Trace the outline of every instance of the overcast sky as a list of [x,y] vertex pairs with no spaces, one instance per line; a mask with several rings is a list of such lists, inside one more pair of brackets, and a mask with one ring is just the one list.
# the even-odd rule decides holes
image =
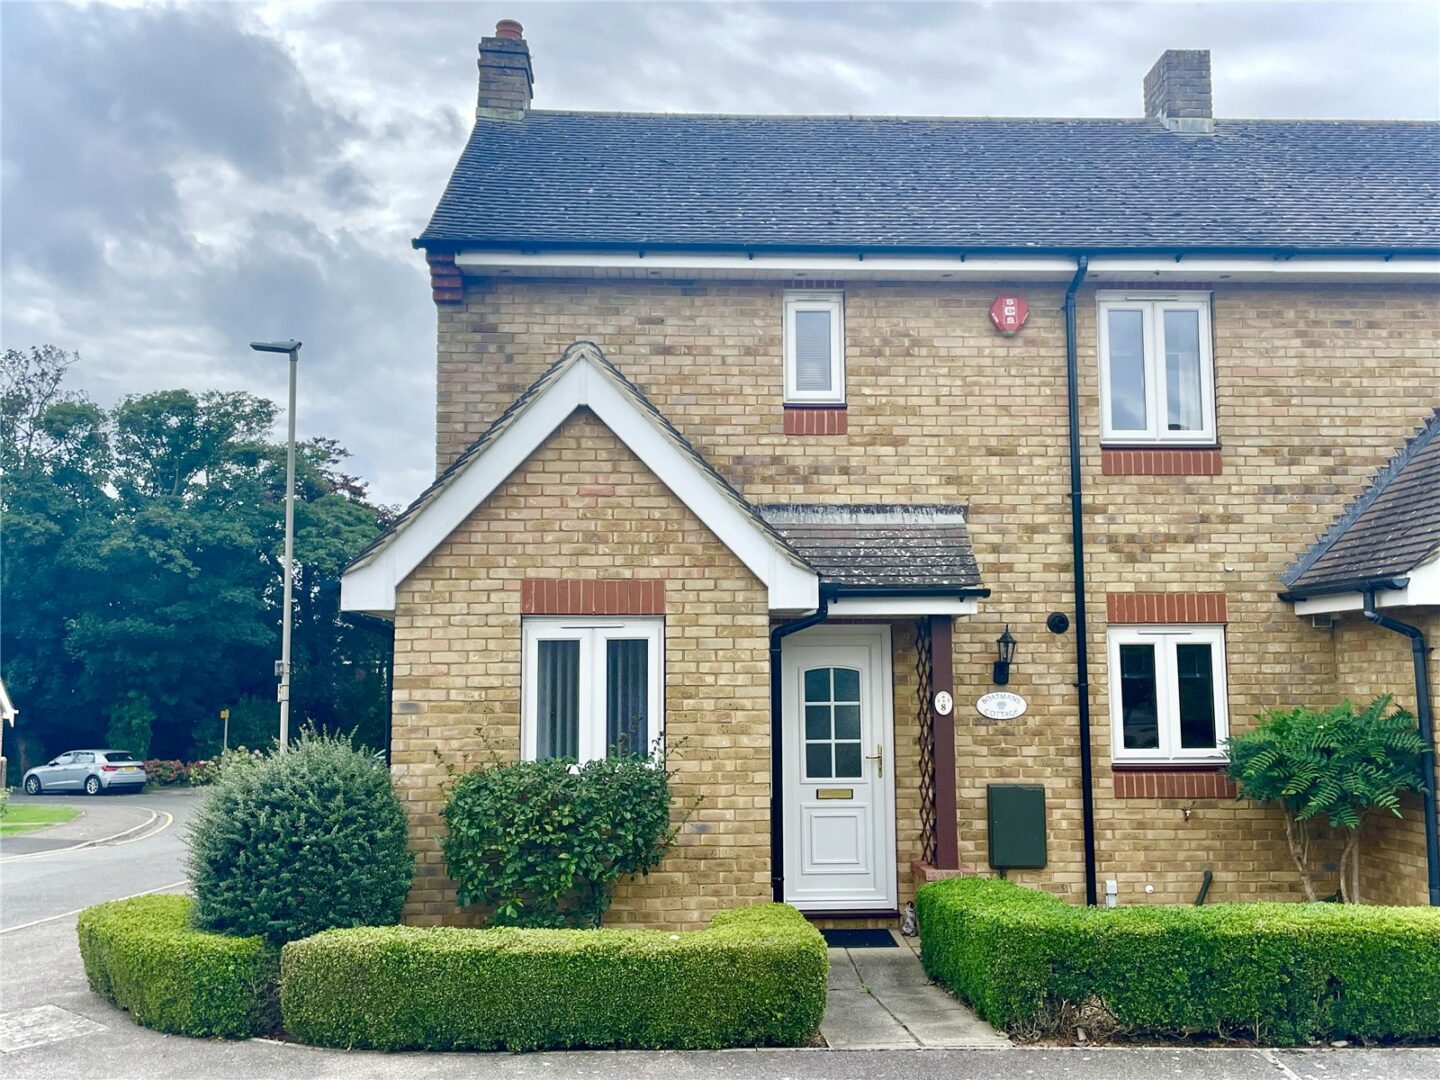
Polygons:
[[533,53],[537,107],[566,109],[1099,116],[1139,116],[1141,77],[1165,47],[1211,49],[1217,116],[1436,119],[1440,112],[1440,7],[1433,3],[777,4],[508,3],[0,4],[4,346],[51,343],[81,352],[77,385],[106,405],[129,393],[169,387],[246,389],[284,401],[283,359],[250,353],[245,343],[258,336],[303,338],[301,433],[339,437],[381,501],[408,502],[433,473],[434,317],[422,256],[411,249],[468,134],[475,99],[475,44],[503,16],[521,19]]

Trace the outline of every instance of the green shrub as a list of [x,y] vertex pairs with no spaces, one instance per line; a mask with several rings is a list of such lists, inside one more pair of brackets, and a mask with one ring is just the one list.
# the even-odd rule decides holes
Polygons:
[[1063,1029],[1084,1016],[1138,1033],[1242,1035],[1279,1046],[1317,1039],[1429,1039],[1440,1037],[1440,914],[1423,908],[1344,907],[1324,904],[1240,904],[1178,907],[1080,908],[1050,896],[993,879],[957,879],[922,887],[917,898],[924,966],[931,976],[971,1003],[994,1026],[1027,1035]]
[[480,906],[490,924],[536,927],[597,927],[609,905],[614,884],[623,875],[645,873],[661,861],[676,832],[670,822],[670,793],[663,759],[627,756],[593,761],[578,766],[564,758],[493,765],[464,774],[456,780],[443,814],[449,832],[442,845],[450,877],[457,883],[459,904]]
[[174,1034],[242,1038],[275,1030],[279,1022],[278,997],[279,951],[259,937],[231,937],[191,929],[192,899],[179,895],[153,895],[92,906],[81,913],[77,926],[81,956],[90,986],[145,1026]]
[[763,905],[719,913],[705,930],[679,934],[645,930],[575,930],[419,928],[403,927],[336,930],[285,946],[282,959],[281,996],[285,1027],[297,1038],[317,1045],[387,1049],[532,1049],[582,1047],[680,1048],[807,1044],[813,1037],[825,1009],[828,962],[824,939],[796,910],[782,905]]
[[413,855],[406,849],[407,821],[384,767],[346,740],[307,732],[284,753],[276,753],[240,767],[222,767],[210,795],[195,812],[190,829],[189,873],[196,895],[195,924],[203,929],[243,936],[260,935],[277,944],[335,927],[388,924],[398,921],[413,875]]
[[1237,798],[1277,803],[1285,816],[1287,842],[1308,901],[1317,899],[1310,865],[1311,821],[1324,820],[1346,835],[1339,864],[1340,896],[1347,902],[1360,903],[1360,841],[1366,816],[1378,811],[1401,817],[1400,793],[1423,789],[1421,755],[1425,747],[1413,715],[1392,706],[1391,696],[1379,696],[1358,712],[1349,700],[1324,711],[1302,708],[1268,710],[1254,729],[1228,740],[1229,775],[1237,781]]

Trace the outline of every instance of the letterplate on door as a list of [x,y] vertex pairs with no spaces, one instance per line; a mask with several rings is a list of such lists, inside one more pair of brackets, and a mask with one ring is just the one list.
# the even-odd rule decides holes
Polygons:
[[818,788],[816,798],[823,800],[830,799],[848,800],[854,798],[854,792],[853,788]]

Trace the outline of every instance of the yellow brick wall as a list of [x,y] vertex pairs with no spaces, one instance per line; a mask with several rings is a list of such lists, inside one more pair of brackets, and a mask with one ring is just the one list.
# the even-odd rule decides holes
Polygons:
[[[440,308],[438,461],[448,462],[573,339],[591,338],[752,501],[966,502],[977,556],[993,596],[956,623],[957,779],[962,862],[985,867],[985,787],[990,782],[1042,782],[1048,792],[1050,865],[1011,876],[1076,899],[1084,895],[1072,632],[1057,638],[1043,626],[1048,611],[1072,612],[1062,288],[1053,284],[1019,286],[1032,311],[1028,326],[1014,339],[995,335],[985,315],[993,296],[1015,285],[847,283],[845,293],[848,435],[822,438],[782,434],[779,283],[483,279],[467,281],[465,304]],[[1191,901],[1206,867],[1214,871],[1213,901],[1298,896],[1274,813],[1228,800],[1121,800],[1113,797],[1105,663],[1104,594],[1114,591],[1221,591],[1229,601],[1228,652],[1231,727],[1242,730],[1261,708],[1330,693],[1337,675],[1332,644],[1276,598],[1279,571],[1317,535],[1440,399],[1440,360],[1433,346],[1437,292],[1414,287],[1219,285],[1212,304],[1222,475],[1210,477],[1103,477],[1100,462],[1094,290],[1081,291],[1079,310],[1096,814],[1100,878],[1117,878],[1122,902]],[[1031,703],[1019,720],[988,723],[972,707],[988,689],[995,640],[1007,623],[1020,642],[1011,687]],[[896,722],[914,721],[913,699],[897,684]],[[896,655],[897,683],[911,663]],[[914,740],[897,729],[897,749]]]
[[[1358,613],[1339,615],[1334,631],[1315,631],[1332,635],[1336,655],[1337,683],[1329,704],[1347,698],[1359,706],[1382,694],[1392,694],[1396,705],[1414,713],[1417,707],[1411,650],[1408,638],[1370,623]],[[1362,834],[1361,894],[1366,903],[1417,904],[1428,903],[1425,842],[1419,795],[1402,797],[1402,819],[1380,814],[1373,815]],[[1440,611],[1396,608],[1385,610],[1385,614],[1425,630],[1432,650],[1440,643]],[[1430,670],[1433,711],[1440,711],[1440,677],[1432,652]]]
[[405,917],[415,924],[470,923],[469,913],[458,911],[440,851],[442,786],[450,770],[520,753],[521,582],[526,576],[612,579],[657,576],[665,579],[665,718],[667,745],[674,749],[676,814],[694,808],[674,850],[650,877],[618,888],[608,923],[690,927],[727,906],[769,900],[769,708],[767,591],[763,586],[591,413],[575,414],[431,555],[397,590],[392,758],[396,784],[410,817],[418,870]]

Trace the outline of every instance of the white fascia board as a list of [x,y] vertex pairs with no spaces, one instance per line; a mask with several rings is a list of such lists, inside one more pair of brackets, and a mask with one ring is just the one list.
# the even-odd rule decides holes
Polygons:
[[661,271],[669,275],[724,273],[728,277],[773,276],[787,277],[800,272],[823,277],[843,273],[847,278],[924,276],[981,279],[1008,278],[1018,276],[1057,277],[1074,275],[1076,260],[1062,256],[910,256],[813,254],[747,255],[743,253],[665,252],[630,253],[592,252],[546,252],[482,251],[475,250],[456,253],[456,264],[462,271],[483,274],[498,270],[550,272],[559,271]]
[[396,587],[479,506],[579,407],[588,407],[768,588],[771,609],[812,610],[818,605],[818,576],[789,557],[781,546],[715,486],[692,461],[602,373],[582,359],[544,390],[487,448],[465,467],[398,531],[388,545],[367,562],[348,571],[342,578],[341,609],[377,613],[394,612]]
[[17,710],[15,709],[2,680],[0,680],[0,721],[13,723],[14,719],[17,714]]
[[[1409,573],[1407,587],[1399,590],[1382,590],[1375,593],[1376,608],[1421,607],[1440,607],[1440,559],[1434,559]],[[1360,592],[1335,594],[1294,601],[1295,615],[1302,616],[1326,614],[1364,610],[1364,597]]]
[[848,617],[894,617],[939,615],[944,616],[972,615],[978,613],[978,601],[975,597],[931,596],[909,596],[905,597],[843,597],[832,600],[828,607],[828,616],[833,618]]
[[1260,256],[1248,257],[1215,257],[1184,256],[1181,260],[1140,256],[1097,256],[1089,259],[1089,278],[1102,280],[1106,277],[1184,280],[1219,278],[1236,281],[1315,280],[1375,277],[1392,280],[1406,278],[1418,281],[1440,282],[1440,259],[1398,256],[1388,259],[1378,256],[1354,257],[1297,257],[1286,259]]
[[[798,274],[820,278],[842,276],[846,279],[1068,280],[1077,268],[1076,258],[1056,255],[902,255],[772,254],[681,252],[533,252],[472,250],[456,253],[456,266],[476,276],[501,272],[544,275],[578,273],[587,275],[736,277],[792,279]],[[1096,255],[1089,260],[1089,279],[1093,282],[1134,279],[1191,281],[1211,278],[1236,281],[1343,280],[1357,278],[1440,283],[1440,259],[1428,257],[1382,256],[1331,257],[1199,256]]]

